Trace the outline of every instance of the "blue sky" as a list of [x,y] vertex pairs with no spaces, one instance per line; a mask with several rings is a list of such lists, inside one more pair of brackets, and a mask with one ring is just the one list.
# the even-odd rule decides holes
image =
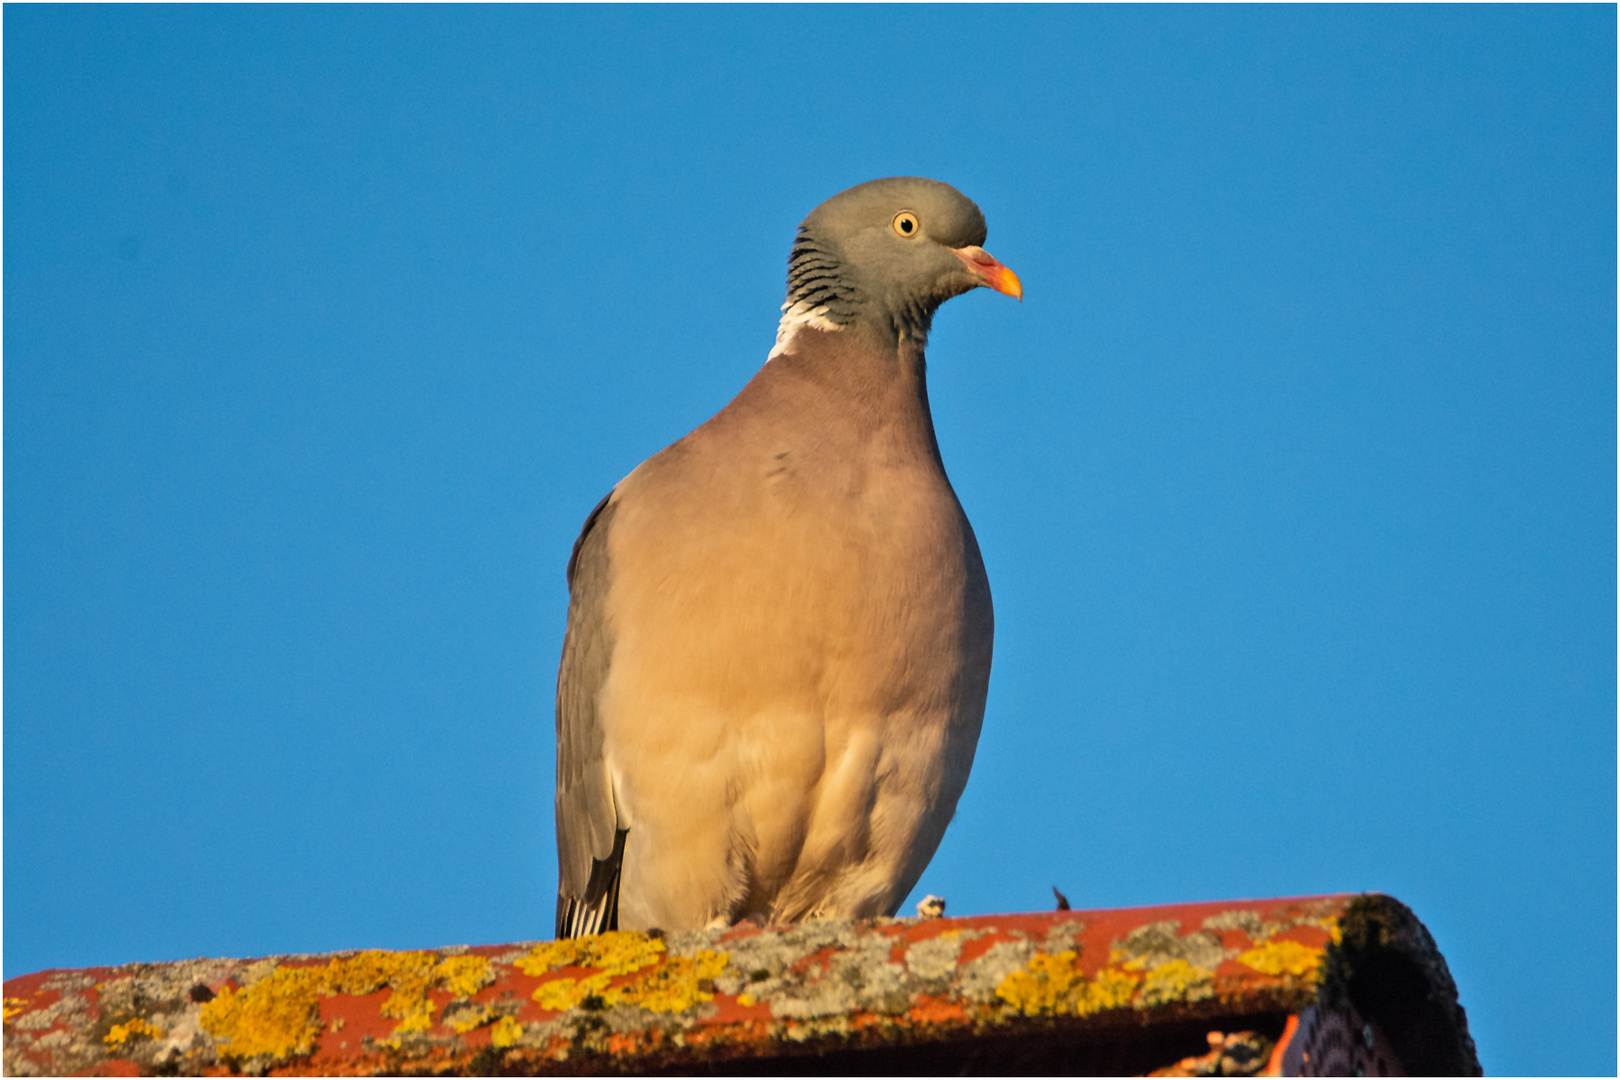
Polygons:
[[553,908],[552,697],[565,611],[564,561],[585,514],[624,472],[723,406],[770,349],[794,225],[823,198],[877,175],[920,174],[953,182],[986,211],[990,250],[1023,278],[1023,305],[981,290],[946,306],[931,338],[931,391],[945,464],[979,535],[997,600],[996,662],[979,758],[953,827],[920,885],[961,913],[1046,909],[1058,884],[1079,908],[1380,889],[1412,905],[1451,962],[1487,1071],[1612,1073],[1616,1065],[1615,16],[1614,7],[890,8],[6,7],[4,17],[4,969],[542,938]]

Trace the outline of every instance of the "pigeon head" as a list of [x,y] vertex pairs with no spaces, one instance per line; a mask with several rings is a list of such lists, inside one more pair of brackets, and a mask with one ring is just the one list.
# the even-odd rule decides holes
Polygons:
[[1017,276],[983,250],[987,224],[977,205],[950,185],[926,178],[900,177],[869,181],[839,193],[817,207],[802,222],[789,258],[788,290],[779,344],[798,326],[807,324],[823,330],[856,329],[877,334],[890,343],[907,338],[924,343],[935,310],[946,300],[983,285],[1021,300],[1022,288]]

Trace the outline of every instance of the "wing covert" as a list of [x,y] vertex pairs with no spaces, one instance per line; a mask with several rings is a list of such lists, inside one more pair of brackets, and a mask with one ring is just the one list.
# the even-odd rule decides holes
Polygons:
[[598,697],[611,663],[613,640],[605,609],[611,571],[607,542],[614,510],[612,491],[590,513],[572,550],[567,569],[570,597],[567,626],[558,677],[556,708],[557,777],[555,803],[559,868],[556,931],[558,938],[579,936],[616,928],[619,876],[625,833],[619,827],[611,779],[605,762],[603,729],[598,714]]

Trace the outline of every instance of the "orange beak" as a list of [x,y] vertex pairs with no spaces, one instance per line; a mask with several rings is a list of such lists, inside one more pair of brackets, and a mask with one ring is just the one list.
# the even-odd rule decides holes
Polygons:
[[999,292],[1013,297],[1022,302],[1022,287],[1017,275],[980,247],[969,246],[958,249],[950,249],[963,263],[971,274],[987,286]]

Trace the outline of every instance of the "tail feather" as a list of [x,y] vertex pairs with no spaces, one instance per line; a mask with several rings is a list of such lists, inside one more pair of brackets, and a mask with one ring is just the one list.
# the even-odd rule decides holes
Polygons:
[[617,830],[613,850],[606,860],[593,860],[592,871],[583,897],[570,896],[559,890],[557,900],[555,935],[557,939],[589,936],[618,928],[620,886],[625,840],[628,830]]

